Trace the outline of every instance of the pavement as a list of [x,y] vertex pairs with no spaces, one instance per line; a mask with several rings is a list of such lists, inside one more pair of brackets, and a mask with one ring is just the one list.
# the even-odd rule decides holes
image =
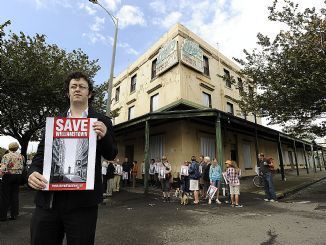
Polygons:
[[[285,171],[285,180],[282,181],[281,174],[274,174],[273,179],[277,197],[279,199],[286,197],[325,178],[326,178],[326,170],[323,168],[321,172],[319,168],[315,173],[312,169],[309,169],[309,173],[308,175],[306,169],[299,169],[299,175],[297,175],[297,171],[289,169]],[[261,196],[261,197],[265,195],[264,188],[256,187],[253,183],[253,176],[246,177],[242,177],[240,180],[241,186],[241,196],[244,197],[250,193],[250,196],[254,195]],[[144,193],[144,188],[139,184],[135,188],[129,187],[124,189],[128,192],[142,194],[140,193]],[[157,195],[161,195],[161,190],[158,188],[149,187],[149,194]]]
[[[114,193],[112,197],[105,199],[104,203],[100,205],[95,244],[180,244],[302,244],[325,244],[323,234],[326,217],[325,211],[315,209],[325,206],[326,199],[320,193],[325,190],[326,182],[326,170],[308,173],[303,169],[298,177],[295,171],[286,171],[286,181],[281,181],[281,174],[274,174],[274,181],[277,194],[280,199],[279,203],[266,203],[262,200],[264,196],[263,188],[256,188],[252,182],[253,177],[246,177],[241,179],[241,193],[240,202],[245,206],[239,209],[231,208],[226,204],[216,205],[208,205],[206,201],[202,201],[199,205],[192,205],[182,206],[177,197],[172,197],[171,203],[162,203],[160,189],[151,187],[148,194],[144,196],[144,190],[140,183],[135,189],[131,187],[122,189],[119,193]],[[34,207],[33,200],[35,192],[23,186],[20,193],[20,215],[16,221],[0,222],[0,245],[19,244],[29,244],[29,225]],[[316,182],[321,185],[318,190],[314,185],[305,189],[313,188],[308,193],[316,192],[314,199],[305,197],[298,203],[289,199],[298,194],[294,193]],[[232,243],[227,240],[230,229],[237,230],[238,236],[233,237]],[[310,200],[317,200],[319,204],[311,203],[301,202]],[[281,242],[274,242],[276,234]],[[313,242],[306,243],[311,238]],[[226,200],[221,196],[222,201]]]

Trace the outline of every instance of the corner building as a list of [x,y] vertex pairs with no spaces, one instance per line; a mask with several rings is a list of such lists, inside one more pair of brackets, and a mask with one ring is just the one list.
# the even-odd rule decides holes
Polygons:
[[[224,160],[231,159],[237,161],[244,175],[254,175],[258,152],[264,152],[266,156],[274,157],[277,169],[278,167],[284,178],[284,169],[289,168],[296,169],[301,168],[312,169],[318,167],[313,156],[315,147],[310,143],[287,135],[261,125],[261,119],[242,113],[236,101],[240,99],[240,91],[254,89],[243,86],[244,77],[239,74],[240,69],[237,65],[195,34],[180,24],[176,24],[136,61],[114,79],[113,85],[111,110],[114,114],[113,122],[119,150],[118,158],[128,157],[130,161],[137,160],[140,164],[144,159],[147,164],[151,158],[158,160],[165,154],[171,164],[174,178],[179,175],[181,163],[190,159],[192,155],[216,157],[224,169]],[[235,78],[236,83],[231,83],[231,79],[224,79],[220,76]],[[142,177],[140,170],[138,178]]]

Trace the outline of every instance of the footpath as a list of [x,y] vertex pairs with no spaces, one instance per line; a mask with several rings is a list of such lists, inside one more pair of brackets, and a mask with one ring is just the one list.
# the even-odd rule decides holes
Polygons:
[[[282,181],[281,174],[274,174],[273,178],[277,197],[279,200],[294,193],[319,181],[326,178],[326,171],[324,167],[321,172],[319,168],[315,173],[313,169],[309,169],[309,174],[307,174],[306,169],[300,169],[298,176],[296,170],[285,170],[285,180]],[[264,193],[264,188],[260,188],[253,185],[253,176],[248,176],[240,179],[241,185],[241,193],[243,193],[243,196],[261,196],[263,199]],[[139,194],[144,193],[144,188],[139,184],[134,188],[131,187],[123,189],[130,193],[135,193]],[[161,195],[161,190],[158,188],[149,187],[149,194],[157,195]]]

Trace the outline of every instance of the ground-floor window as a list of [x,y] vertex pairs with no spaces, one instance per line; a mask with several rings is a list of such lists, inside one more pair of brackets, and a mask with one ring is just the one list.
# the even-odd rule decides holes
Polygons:
[[201,154],[205,156],[209,156],[212,161],[215,156],[216,158],[216,151],[215,138],[213,137],[207,136],[203,136],[200,138],[201,146]]
[[150,136],[150,149],[149,156],[150,154],[150,159],[153,159],[161,161],[161,158],[164,153],[164,135],[162,134],[160,135],[158,135]]
[[250,144],[248,144],[244,143],[242,146],[243,151],[244,167],[246,169],[252,169],[252,164],[251,153]]

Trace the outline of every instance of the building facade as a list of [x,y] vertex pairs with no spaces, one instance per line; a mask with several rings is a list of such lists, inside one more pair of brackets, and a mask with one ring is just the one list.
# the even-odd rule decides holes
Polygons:
[[245,78],[240,75],[240,68],[216,49],[200,38],[182,25],[177,24],[159,39],[150,49],[118,76],[114,80],[112,93],[114,98],[110,108],[116,116],[113,120],[117,138],[120,160],[128,156],[129,160],[146,161],[153,158],[160,162],[162,155],[166,155],[172,165],[174,177],[178,176],[181,163],[190,159],[192,155],[216,157],[222,167],[225,160],[230,159],[237,161],[244,175],[254,175],[257,161],[257,153],[262,152],[275,159],[276,167],[289,168],[309,168],[314,164],[313,157],[309,157],[309,143],[293,139],[281,133],[261,125],[261,119],[243,113],[237,104],[242,90],[250,91],[255,88],[244,87],[243,82]]

